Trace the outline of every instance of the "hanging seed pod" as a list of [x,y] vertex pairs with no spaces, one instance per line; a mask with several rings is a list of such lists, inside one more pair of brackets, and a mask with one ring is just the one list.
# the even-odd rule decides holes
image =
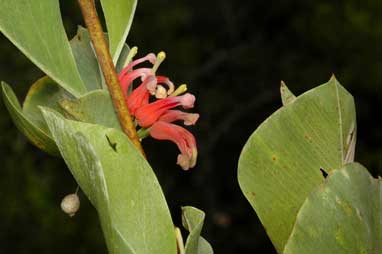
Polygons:
[[79,209],[80,205],[80,201],[78,196],[77,193],[72,193],[74,194],[69,194],[65,196],[61,202],[61,209],[67,214],[72,218]]

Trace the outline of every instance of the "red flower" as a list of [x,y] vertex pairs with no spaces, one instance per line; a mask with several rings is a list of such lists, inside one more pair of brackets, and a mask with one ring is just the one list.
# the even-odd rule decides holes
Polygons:
[[131,94],[126,96],[126,101],[130,112],[132,116],[136,116],[135,115],[136,110],[145,105],[149,104],[149,96],[150,96],[149,92],[148,87],[156,86],[156,81],[154,76],[148,76],[138,87],[131,92]]
[[[155,94],[156,98],[165,98],[169,95],[174,92],[174,85],[167,77],[163,76],[157,76],[157,83],[158,83],[157,89]],[[158,84],[166,84],[167,85],[169,89],[166,91],[164,87]]]
[[186,125],[194,125],[198,119],[199,118],[199,114],[193,113],[188,113],[178,110],[167,110],[163,115],[162,114],[158,120],[158,121],[171,122],[182,120],[185,126]]
[[[142,133],[149,131],[150,136],[159,140],[169,140],[175,143],[181,152],[178,156],[177,162],[185,171],[195,166],[197,157],[197,151],[195,138],[190,132],[183,128],[171,123],[179,120],[183,121],[185,125],[194,125],[199,118],[199,114],[187,113],[173,108],[180,107],[187,109],[194,107],[195,96],[189,93],[183,94],[187,89],[185,85],[181,85],[176,91],[173,84],[168,77],[162,76],[156,76],[155,72],[165,57],[164,52],[160,52],[157,56],[151,53],[142,58],[133,61],[126,66],[119,74],[119,78],[121,85],[130,113],[135,118],[137,123],[141,128]],[[133,69],[137,65],[147,61],[154,65],[152,68],[141,68]],[[129,88],[133,85],[133,81],[139,79],[141,84],[129,93]],[[130,61],[136,53],[137,48],[131,48],[131,55],[128,57]],[[150,103],[150,95],[158,99]]]
[[192,108],[194,104],[195,98],[192,94],[187,93],[181,96],[172,97],[168,97],[163,99],[160,99],[154,102],[141,107],[136,111],[136,117],[140,126],[145,127],[149,127],[170,109],[175,108],[173,107],[181,106],[186,109],[188,108]]
[[168,140],[174,142],[178,147],[181,153],[177,156],[177,164],[181,166],[183,170],[187,170],[195,166],[197,158],[197,153],[196,142],[194,136],[188,131],[180,126],[162,121],[159,121],[154,123],[150,129],[150,135],[154,138],[160,140]]

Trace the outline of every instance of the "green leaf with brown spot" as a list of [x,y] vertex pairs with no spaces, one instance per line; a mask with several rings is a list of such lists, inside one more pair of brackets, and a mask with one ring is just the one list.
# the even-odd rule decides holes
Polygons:
[[282,103],[284,106],[294,102],[294,101],[296,98],[296,96],[291,92],[283,80],[282,82],[281,80],[280,91],[282,102]]
[[330,81],[299,96],[292,103],[286,104],[264,121],[251,136],[244,147],[239,160],[238,173],[239,184],[244,194],[258,215],[277,251],[281,253],[293,228],[298,211],[308,195],[314,188],[323,182],[324,178],[321,173],[320,168],[327,172],[331,171],[336,168],[341,168],[345,163],[353,161],[355,140],[356,121],[353,97],[339,84],[337,80],[333,77]]
[[290,237],[284,251],[284,254],[320,254],[324,253],[347,254],[378,254],[382,249],[382,180],[373,178],[363,166],[357,163],[346,164],[342,169],[333,171],[327,178],[324,183],[314,190],[305,201],[298,214],[296,222]]

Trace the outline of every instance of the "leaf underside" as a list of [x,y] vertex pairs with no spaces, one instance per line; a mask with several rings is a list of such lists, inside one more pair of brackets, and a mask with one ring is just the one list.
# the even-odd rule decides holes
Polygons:
[[75,96],[80,96],[86,92],[86,88],[81,78],[74,59],[62,22],[58,0],[41,0],[37,1],[29,0],[14,0],[10,1],[0,1],[0,31],[30,59],[35,64],[44,72],[65,89]]
[[292,103],[286,104],[264,121],[252,135],[244,147],[239,160],[238,177],[240,186],[244,194],[255,210],[278,252],[282,252],[292,230],[298,212],[305,199],[314,188],[323,182],[324,178],[319,169],[329,172],[336,168],[341,168],[344,164],[353,160],[355,140],[355,109],[352,96],[339,84],[337,80],[333,77],[329,82],[311,90],[294,99]]
[[351,163],[329,175],[324,184],[314,190],[305,201],[298,214],[295,226],[283,253],[288,254],[303,254],[307,253],[314,254],[328,253],[343,254],[375,254],[380,253],[382,246],[382,183],[381,179],[374,179],[363,166],[357,163]]
[[110,253],[132,253],[136,254],[157,253],[163,253],[176,254],[176,243],[172,220],[164,197],[159,184],[152,170],[147,162],[126,136],[120,131],[102,126],[74,121],[65,119],[57,113],[45,108],[43,113],[50,130],[62,156],[81,188],[98,211],[108,248]]
[[109,39],[109,45],[111,54],[114,62],[116,63],[119,56],[122,50],[125,41],[131,26],[137,3],[137,0],[101,0],[102,8],[104,13]]

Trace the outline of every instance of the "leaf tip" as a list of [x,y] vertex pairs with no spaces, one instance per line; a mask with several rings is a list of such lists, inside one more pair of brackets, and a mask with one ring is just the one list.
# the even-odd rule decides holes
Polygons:
[[283,106],[285,106],[293,102],[296,98],[296,97],[289,89],[283,80],[281,80],[280,85],[280,92]]
[[338,80],[335,75],[336,74],[332,73],[330,79],[329,78],[329,83],[333,82],[335,84],[339,84]]
[[11,87],[6,83],[7,82],[2,81],[1,82],[1,89],[3,94],[7,92],[5,91]]
[[46,122],[48,122],[48,119],[53,118],[51,117],[58,118],[62,118],[62,116],[56,111],[48,107],[42,106],[38,106],[38,107],[42,114]]

